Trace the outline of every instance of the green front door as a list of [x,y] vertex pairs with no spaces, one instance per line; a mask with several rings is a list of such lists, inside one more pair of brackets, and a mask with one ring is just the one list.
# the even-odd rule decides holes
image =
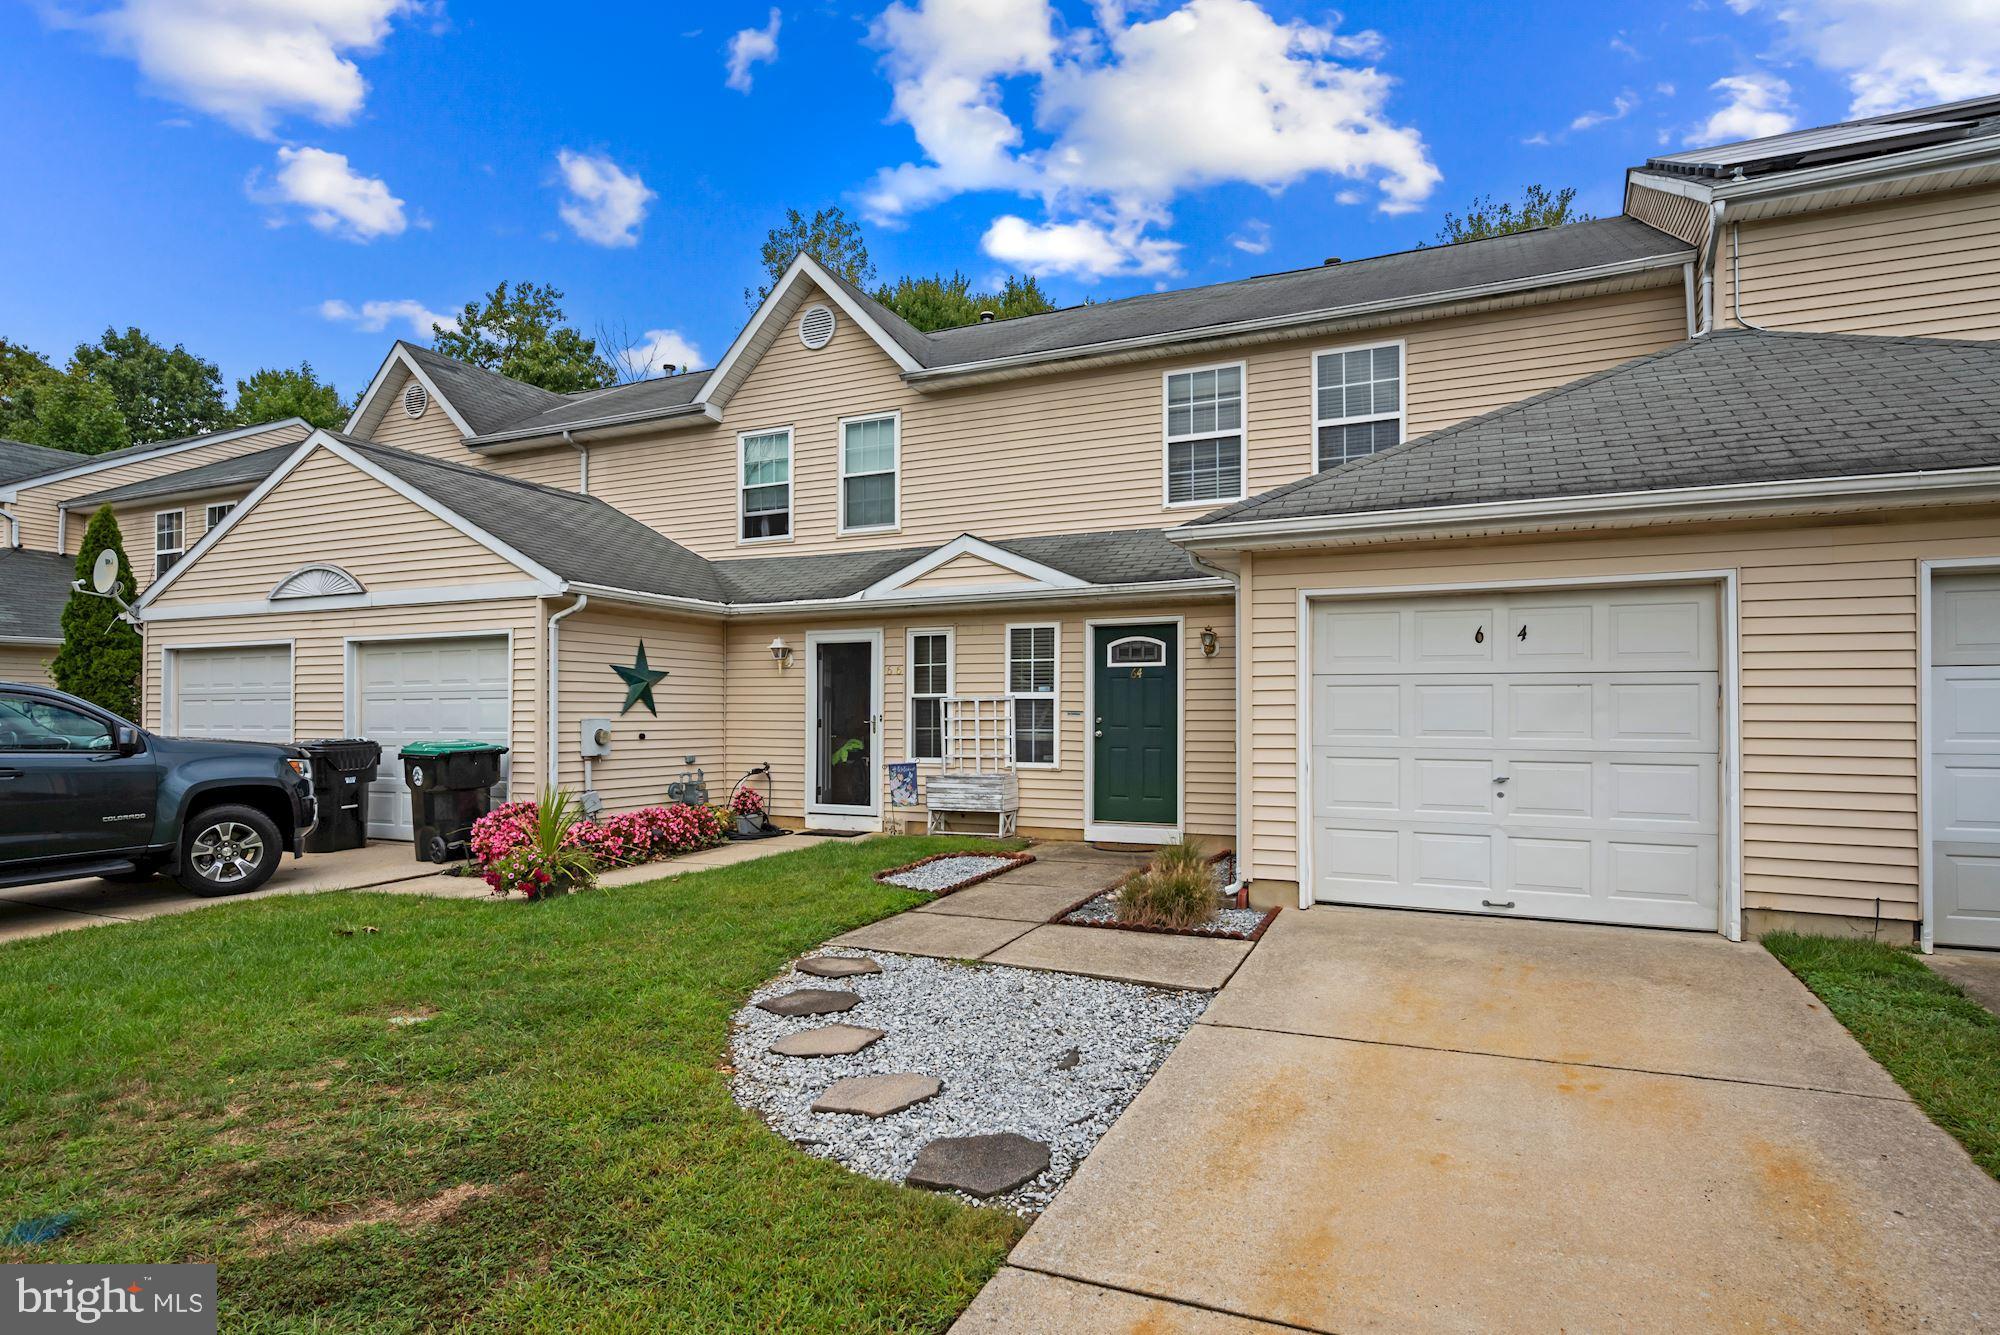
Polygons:
[[1096,823],[1175,826],[1177,822],[1179,762],[1178,753],[1177,627],[1171,623],[1093,627],[1091,650],[1094,693],[1093,819]]

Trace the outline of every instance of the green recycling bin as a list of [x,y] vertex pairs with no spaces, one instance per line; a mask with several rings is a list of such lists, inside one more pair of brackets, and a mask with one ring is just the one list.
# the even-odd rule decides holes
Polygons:
[[420,861],[444,863],[468,856],[472,825],[491,809],[491,789],[500,779],[501,759],[509,750],[506,746],[470,740],[442,740],[408,744],[399,752],[411,797],[415,857]]

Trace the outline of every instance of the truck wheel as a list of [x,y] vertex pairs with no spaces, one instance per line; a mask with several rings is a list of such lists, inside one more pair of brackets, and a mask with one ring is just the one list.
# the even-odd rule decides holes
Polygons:
[[275,872],[283,853],[277,826],[263,813],[247,806],[225,805],[205,809],[188,822],[182,834],[180,869],[175,879],[189,892],[206,898],[245,893],[261,887]]

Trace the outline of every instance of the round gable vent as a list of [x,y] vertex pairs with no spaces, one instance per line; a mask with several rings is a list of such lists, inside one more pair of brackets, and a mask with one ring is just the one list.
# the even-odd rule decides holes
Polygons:
[[412,381],[406,388],[402,397],[403,408],[407,416],[411,418],[420,417],[426,409],[428,401],[427,392],[421,384]]
[[816,304],[807,308],[802,315],[799,325],[799,337],[805,347],[812,350],[821,349],[829,343],[835,330],[836,321],[833,311],[825,305]]

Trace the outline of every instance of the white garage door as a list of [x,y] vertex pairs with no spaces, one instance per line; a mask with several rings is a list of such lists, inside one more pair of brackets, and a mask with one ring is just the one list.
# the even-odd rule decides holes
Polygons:
[[1311,779],[1314,896],[1324,901],[1715,930],[1719,885],[1719,696],[1717,607],[1712,590],[1674,588],[1393,601],[1332,601],[1316,604],[1312,614]]
[[1982,575],[1938,580],[1933,589],[1931,812],[1934,938],[1938,944],[2000,947],[2000,576]]
[[171,651],[172,709],[168,727],[174,736],[285,743],[293,742],[291,652],[287,646],[259,646],[238,648],[180,649]]
[[[382,767],[371,793],[368,831],[371,837],[412,838],[411,804],[397,752],[408,743],[427,740],[469,739],[510,744],[510,685],[508,641],[503,637],[396,641],[358,645],[356,652],[360,735],[382,744]],[[496,799],[505,791],[505,769]]]

